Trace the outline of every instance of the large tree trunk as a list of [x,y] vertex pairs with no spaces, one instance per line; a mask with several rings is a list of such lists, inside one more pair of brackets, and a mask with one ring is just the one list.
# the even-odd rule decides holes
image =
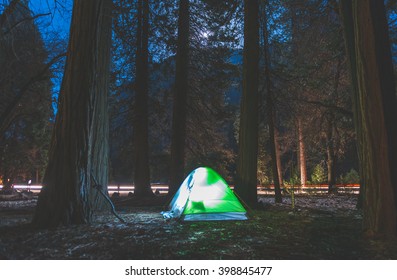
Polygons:
[[279,140],[279,132],[277,128],[276,122],[274,122],[274,138],[276,150],[276,159],[277,167],[278,177],[280,184],[281,188],[283,185],[283,170],[281,158],[281,150]]
[[173,110],[172,132],[170,177],[169,188],[169,195],[173,195],[178,189],[184,178],[186,135],[187,104],[188,88],[189,51],[190,16],[189,13],[189,0],[180,0],[179,5],[178,32],[177,50],[176,59],[176,67],[175,88]]
[[275,191],[275,202],[280,203],[282,202],[282,198],[281,191],[282,180],[280,176],[281,171],[279,167],[281,168],[281,162],[280,157],[278,154],[278,146],[276,138],[275,119],[275,112],[273,100],[272,96],[268,96],[267,99],[268,123],[269,129],[270,149],[271,153],[272,169],[273,178]]
[[328,125],[326,134],[327,156],[327,173],[328,193],[337,193],[336,182],[336,172],[335,174],[336,160],[334,146],[334,122],[333,117],[332,115],[328,121]]
[[149,155],[148,132],[148,81],[149,77],[148,66],[148,47],[149,25],[149,0],[138,0],[138,11],[137,15],[138,19],[137,34],[136,67],[136,90],[134,112],[134,177],[135,195],[140,196],[152,196],[153,192],[151,191],[150,178]]
[[[101,73],[100,82],[96,83],[95,88],[97,101],[96,101],[94,111],[99,112],[93,120],[92,155],[92,174],[96,181],[101,187],[103,193],[107,194],[109,170],[109,129],[108,94],[110,73],[109,75],[111,56],[112,32],[112,0],[107,0],[104,4],[103,27],[99,39],[99,46],[105,46],[99,57],[100,61],[99,64],[101,68],[98,68],[98,73]],[[97,189],[91,188],[90,200],[94,211],[109,209],[108,203],[102,196],[98,190],[99,185],[95,188]]]
[[99,142],[107,142],[107,107],[106,105],[109,67],[109,59],[111,24],[111,8],[112,4],[110,0],[76,0],[74,3],[67,60],[59,98],[59,108],[53,133],[48,164],[43,181],[43,188],[40,194],[33,222],[36,226],[51,227],[61,224],[66,225],[88,223],[92,221],[94,202],[98,202],[96,206],[104,204],[98,201],[98,197],[92,195],[92,174],[97,175],[100,184],[106,188],[107,165],[98,166],[107,161],[108,145]]
[[257,167],[258,145],[258,94],[259,52],[259,22],[258,18],[259,8],[258,0],[244,0],[244,44],[243,67],[243,91],[242,95],[240,119],[239,140],[239,149],[237,166],[236,191],[245,202],[251,205],[257,204]]
[[[297,149],[297,166],[299,167],[300,181],[300,185],[304,187],[306,186],[307,179],[306,158],[306,154],[305,143],[303,133],[302,116],[299,115],[299,104],[297,104],[297,129],[298,138]],[[299,43],[300,26],[299,23],[299,14],[297,10],[296,3],[290,1],[287,5],[289,9],[289,11],[291,18],[291,36],[292,34],[291,43],[291,53],[293,56],[295,61],[294,62],[298,67],[301,62],[300,59],[300,50],[298,49]],[[301,89],[297,83],[293,89],[295,93],[297,99],[299,100],[301,95]]]
[[40,180],[39,179],[39,170],[40,169],[36,168],[35,173],[35,184],[39,184]]
[[[337,158],[336,153],[337,147],[335,147],[337,143],[336,125],[335,114],[331,108],[328,117],[328,125],[326,134],[327,148],[327,165],[328,181],[327,179],[328,187],[328,193],[337,193],[336,180],[336,167],[337,161],[336,163]],[[342,69],[342,59],[341,55],[338,59],[335,75],[334,87],[331,98],[331,103],[335,103],[335,100],[338,100],[338,95],[340,80],[340,76]]]
[[362,113],[359,104],[360,104],[358,90],[358,83],[356,62],[356,58],[355,41],[353,16],[352,5],[352,0],[340,0],[339,3],[340,13],[343,25],[344,36],[346,49],[349,60],[351,78],[352,90],[353,91],[352,98],[353,112],[354,122],[356,134],[356,141],[357,153],[359,161],[360,187],[360,192],[357,205],[358,208],[362,208],[363,204],[363,199],[365,191],[365,183],[361,174],[364,174],[364,171],[362,167],[363,157],[363,145],[362,143],[363,135],[360,134],[364,132],[361,121],[362,119]]
[[[353,30],[354,40],[348,37],[347,44],[349,55],[354,54],[352,72],[353,79],[357,78],[357,91],[353,92],[353,100],[357,101],[356,107],[359,111],[358,127],[356,126],[358,141],[361,146],[360,155],[362,181],[365,185],[363,206],[364,220],[364,228],[369,235],[396,235],[397,167],[397,128],[394,123],[397,118],[397,104],[393,68],[385,9],[383,1],[363,0],[350,2],[350,1],[341,0],[342,12],[352,11],[353,26],[345,25],[347,32]],[[345,12],[344,17],[349,17]],[[349,50],[354,47],[354,52]]]
[[301,117],[298,117],[298,154],[299,164],[300,176],[301,186],[305,188],[307,181],[307,177],[306,156],[306,150],[303,132],[302,121]]
[[273,99],[273,94],[272,89],[271,78],[269,42],[268,29],[268,23],[266,9],[269,1],[265,1],[263,12],[263,36],[264,44],[263,42],[264,52],[264,71],[266,87],[266,105],[268,121],[269,133],[270,147],[270,151],[272,166],[272,170],[275,192],[275,203],[282,203],[281,184],[279,176],[278,164],[277,157],[277,152],[278,147],[276,137],[276,130],[275,126],[276,112]]

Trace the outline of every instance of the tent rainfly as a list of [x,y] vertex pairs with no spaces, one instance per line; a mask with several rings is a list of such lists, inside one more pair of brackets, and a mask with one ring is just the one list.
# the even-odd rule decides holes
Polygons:
[[184,221],[199,221],[222,220],[247,220],[246,211],[236,196],[222,177],[212,169],[207,167],[199,167],[190,173],[183,182],[173,198],[169,206],[169,211],[162,212],[163,217],[166,219],[178,218]]

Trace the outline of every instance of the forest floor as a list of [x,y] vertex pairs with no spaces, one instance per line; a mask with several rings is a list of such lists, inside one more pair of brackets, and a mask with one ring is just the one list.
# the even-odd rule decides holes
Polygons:
[[191,222],[165,221],[160,213],[165,203],[164,198],[160,197],[150,203],[142,202],[138,203],[131,199],[121,197],[116,201],[119,214],[126,220],[126,224],[121,223],[111,214],[98,215],[96,223],[91,225],[83,225],[44,230],[34,229],[30,225],[37,199],[13,201],[0,201],[0,259],[285,259],[397,259],[397,240],[386,241],[365,238],[361,230],[362,218],[361,212],[356,209],[357,195],[302,195],[296,197],[296,208],[292,209],[289,197],[285,197],[283,203],[275,204],[273,196],[260,196],[261,208],[249,211],[250,220],[244,221],[204,222]]

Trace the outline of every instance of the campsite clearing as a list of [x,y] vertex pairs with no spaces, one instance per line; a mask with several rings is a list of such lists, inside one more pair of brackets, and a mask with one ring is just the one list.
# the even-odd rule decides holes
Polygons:
[[[7,259],[397,259],[397,241],[383,241],[364,238],[361,229],[362,216],[360,211],[355,209],[357,196],[352,195],[312,196],[296,196],[296,209],[292,210],[287,196],[283,204],[275,204],[272,196],[261,197],[263,208],[249,212],[249,221],[191,222],[165,221],[159,212],[164,209],[159,206],[145,206],[132,200],[119,203],[119,213],[127,220],[127,224],[122,224],[111,214],[98,216],[95,224],[59,228],[50,230],[39,230],[31,228],[29,224],[35,205],[35,200],[6,202],[0,202],[0,258]],[[165,202],[160,199],[156,202],[162,206]]]

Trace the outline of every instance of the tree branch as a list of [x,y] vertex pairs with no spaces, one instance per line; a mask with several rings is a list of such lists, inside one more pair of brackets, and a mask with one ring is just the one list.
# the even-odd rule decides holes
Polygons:
[[14,98],[6,108],[0,116],[0,135],[3,135],[4,131],[7,129],[11,122],[12,118],[12,114],[18,104],[29,88],[35,83],[39,81],[43,80],[43,76],[53,64],[55,64],[58,60],[66,55],[66,53],[62,53],[52,58],[36,75],[35,75],[28,80],[21,88]]
[[305,99],[300,99],[297,101],[305,103],[316,105],[321,107],[334,110],[340,113],[349,117],[353,118],[353,112],[348,110],[341,107],[339,107],[333,104],[327,104],[320,101],[309,100]]
[[47,13],[45,14],[40,14],[30,17],[25,18],[19,21],[12,25],[9,29],[4,32],[3,31],[3,36],[8,35],[13,29],[17,27],[21,24],[26,21],[30,21],[43,16],[51,15],[51,13]]

